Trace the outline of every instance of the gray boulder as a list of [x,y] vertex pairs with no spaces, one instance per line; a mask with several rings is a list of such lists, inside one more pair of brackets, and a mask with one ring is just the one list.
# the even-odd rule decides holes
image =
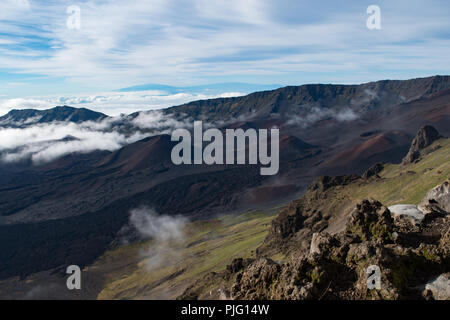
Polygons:
[[435,205],[450,214],[450,185],[449,181],[445,181],[443,184],[439,185],[434,188],[430,190],[418,206],[418,209],[424,212],[425,214],[431,211],[429,207]]
[[431,294],[434,300],[450,300],[450,274],[446,273],[441,275],[434,280],[426,284],[425,289],[425,295],[427,296]]

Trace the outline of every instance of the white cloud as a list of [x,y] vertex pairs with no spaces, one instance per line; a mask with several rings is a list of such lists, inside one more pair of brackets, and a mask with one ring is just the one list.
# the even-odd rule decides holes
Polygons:
[[351,121],[356,120],[359,116],[352,110],[348,108],[346,108],[334,114],[334,117],[339,121]]
[[6,99],[0,99],[0,115],[4,115],[12,109],[39,109],[37,110],[47,109],[59,105],[67,105],[75,107],[83,107],[100,112],[104,113],[110,116],[116,116],[123,113],[128,114],[144,110],[153,110],[165,108],[190,102],[196,100],[202,100],[223,97],[229,97],[240,96],[244,93],[234,92],[225,92],[221,94],[210,95],[198,93],[181,93],[169,95],[165,92],[153,91],[141,91],[137,92],[106,92],[94,94],[87,94],[60,96],[48,96],[28,98]]
[[[23,128],[0,128],[0,161],[8,163],[24,160],[30,160],[35,164],[40,164],[52,161],[66,155],[76,153],[87,153],[97,150],[115,151],[126,145],[142,139],[148,136],[160,134],[168,134],[175,128],[186,127],[190,125],[190,121],[177,121],[170,115],[163,115],[161,111],[140,112],[135,119],[125,115],[105,119],[97,122],[89,121],[78,123],[67,122],[33,123],[38,119],[32,118],[27,120]],[[133,127],[132,133],[124,133],[119,129],[120,124],[127,124]]]
[[156,129],[160,130],[162,129],[166,129],[165,133],[166,133],[173,129],[186,128],[192,126],[193,120],[191,119],[186,119],[182,121],[175,119],[171,116],[166,116],[162,114],[164,113],[158,112],[140,112],[136,118],[131,121],[135,126],[141,129]]
[[77,124],[68,122],[58,122],[49,124],[37,124],[24,128],[12,128],[0,129],[0,159],[5,162],[14,162],[26,159],[30,159],[36,164],[48,162],[68,154],[77,153],[87,153],[96,150],[104,150],[113,151],[118,149],[125,145],[136,141],[146,136],[142,133],[138,132],[130,136],[126,136],[115,131],[109,132],[98,131],[98,124],[87,122],[81,124]]
[[359,115],[349,108],[344,108],[337,110],[326,108],[320,108],[316,106],[311,107],[305,106],[308,110],[302,115],[291,115],[286,123],[289,125],[295,125],[299,126],[303,128],[307,128],[311,126],[317,122],[325,119],[330,118],[340,122],[351,121],[358,119]]
[[[126,4],[111,0],[98,2],[90,1],[79,3],[82,13],[82,30],[70,30],[66,28],[66,6],[74,3],[33,1],[29,10],[17,10],[9,0],[3,6],[3,14],[8,13],[8,20],[0,21],[2,31],[25,44],[20,49],[8,47],[0,50],[0,68],[13,68],[20,72],[68,78],[75,82],[116,87],[120,84],[144,83],[151,79],[166,83],[187,83],[213,76],[246,76],[277,75],[281,77],[294,74],[304,79],[303,72],[315,73],[323,71],[328,81],[346,81],[385,78],[391,70],[396,76],[439,69],[446,73],[450,68],[447,57],[450,47],[449,38],[441,31],[450,28],[447,2],[436,0],[422,3],[407,1],[385,2],[381,3],[383,24],[381,31],[370,31],[365,27],[366,9],[359,1],[350,1],[338,8],[333,2],[300,4],[295,5],[296,1],[241,0],[195,0],[182,2],[171,0],[138,0]],[[44,48],[25,45],[31,37],[49,38]],[[295,19],[282,19],[286,15],[294,15]],[[28,24],[36,28],[27,28]]]
[[150,270],[163,266],[172,265],[176,263],[181,257],[181,253],[180,246],[183,245],[185,238],[184,230],[188,221],[185,217],[178,216],[158,215],[154,210],[144,207],[130,211],[129,226],[132,230],[136,231],[139,239],[152,239],[149,248],[141,253],[146,258],[146,267]]

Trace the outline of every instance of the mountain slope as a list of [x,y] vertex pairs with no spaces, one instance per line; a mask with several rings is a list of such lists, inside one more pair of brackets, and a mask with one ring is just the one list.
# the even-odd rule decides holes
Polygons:
[[45,110],[26,109],[20,110],[12,110],[7,114],[1,117],[0,118],[0,127],[20,127],[29,125],[54,122],[55,121],[67,121],[77,123],[88,121],[99,121],[108,117],[104,114],[83,108],[75,108],[67,106],[59,106],[57,107]]
[[[236,267],[200,279],[181,296],[188,299],[197,298],[208,299],[208,291],[219,289],[238,299],[395,299],[407,297],[411,299],[436,298],[440,293],[425,290],[427,282],[431,283],[442,273],[449,272],[450,244],[448,237],[450,230],[450,215],[432,204],[431,211],[421,223],[414,223],[407,217],[394,217],[388,209],[376,200],[362,200],[369,197],[381,200],[386,206],[401,203],[418,204],[431,189],[448,181],[450,174],[450,139],[440,139],[430,146],[422,150],[423,158],[415,163],[404,165],[386,165],[378,174],[367,179],[356,176],[322,177],[314,182],[303,197],[293,202],[272,221],[269,234],[257,251],[258,258],[231,263]],[[365,283],[365,270],[371,263],[382,267],[382,290],[367,290]],[[287,263],[277,263],[269,258],[281,259]]]
[[243,97],[214,99],[201,101],[195,101],[188,104],[167,109],[167,113],[179,115],[186,114],[198,119],[200,117],[206,121],[222,120],[244,118],[266,117],[273,114],[290,115],[304,115],[317,107],[337,110],[347,108],[363,113],[381,107],[385,108],[410,102],[427,97],[450,88],[450,76],[436,76],[434,77],[400,81],[387,80],[357,85],[312,84],[295,87],[286,87],[271,91],[257,92]]

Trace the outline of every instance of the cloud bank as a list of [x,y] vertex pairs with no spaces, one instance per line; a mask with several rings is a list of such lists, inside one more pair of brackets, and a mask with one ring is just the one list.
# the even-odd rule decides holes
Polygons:
[[[98,150],[114,151],[126,145],[137,141],[149,136],[170,133],[173,129],[191,126],[189,119],[177,120],[170,115],[163,115],[161,111],[140,112],[134,117],[124,115],[105,119],[97,122],[87,121],[81,123],[63,122],[39,123],[32,123],[33,119],[28,119],[29,124],[21,128],[0,128],[0,162],[9,163],[24,161],[30,161],[37,165],[49,162],[69,154],[80,153],[87,153]],[[122,130],[123,126],[128,127],[128,130]]]
[[88,153],[97,150],[104,150],[113,151],[118,149],[125,145],[136,141],[143,138],[143,134],[138,132],[128,136],[115,132],[105,132],[98,130],[95,123],[88,123],[78,124],[67,122],[58,122],[60,123],[40,124],[24,128],[8,128],[0,130],[0,160],[7,163],[16,162],[29,159],[35,164],[40,164],[48,162],[69,154],[78,153]]
[[149,247],[142,254],[146,261],[146,267],[150,270],[169,265],[174,264],[177,260],[181,258],[181,250],[180,246],[185,242],[185,234],[184,230],[188,221],[185,217],[177,216],[159,215],[153,210],[146,207],[131,210],[129,220],[129,227],[136,232],[139,240],[151,240]]
[[121,114],[128,114],[144,110],[157,110],[186,103],[197,100],[232,97],[245,95],[244,93],[234,92],[225,92],[220,94],[210,95],[199,93],[188,93],[166,94],[165,92],[151,91],[140,91],[136,92],[106,92],[88,95],[82,95],[46,96],[26,98],[5,99],[0,97],[0,115],[4,115],[13,109],[36,109],[41,110],[50,108],[59,105],[69,105],[75,107],[83,107],[112,116],[117,116]]

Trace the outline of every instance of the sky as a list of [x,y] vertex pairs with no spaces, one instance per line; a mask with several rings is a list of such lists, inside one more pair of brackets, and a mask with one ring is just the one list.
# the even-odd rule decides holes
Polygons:
[[[65,102],[78,106],[86,106],[110,114],[160,108],[206,97],[196,92],[177,96],[148,92],[118,94],[112,90],[148,83],[187,86],[229,82],[242,82],[262,84],[299,85],[307,83],[358,83],[386,79],[405,79],[450,73],[450,2],[446,0],[326,0],[319,1],[293,0],[98,0],[94,1],[58,0],[0,0],[0,115],[13,108],[44,108]],[[370,30],[367,26],[367,9],[371,4],[380,7],[381,29]],[[229,96],[243,94],[223,92],[217,95]]]

